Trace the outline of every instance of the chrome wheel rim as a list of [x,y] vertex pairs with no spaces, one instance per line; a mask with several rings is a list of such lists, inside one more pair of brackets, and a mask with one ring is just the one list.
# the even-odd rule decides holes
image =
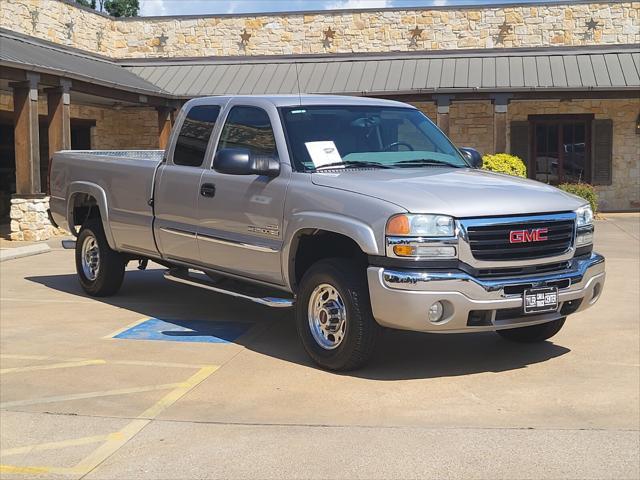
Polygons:
[[90,235],[83,240],[81,255],[83,273],[88,280],[93,281],[96,279],[99,272],[100,264],[100,254],[97,240],[94,236]]
[[308,318],[310,330],[314,339],[318,345],[327,350],[331,350],[337,348],[342,342],[346,333],[346,324],[347,318],[345,305],[343,300],[335,287],[327,283],[316,286],[311,295],[308,306]]

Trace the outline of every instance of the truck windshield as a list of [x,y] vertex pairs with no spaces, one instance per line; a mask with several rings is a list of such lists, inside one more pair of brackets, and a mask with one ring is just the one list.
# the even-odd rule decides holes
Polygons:
[[441,131],[419,110],[399,107],[334,105],[330,106],[304,106],[281,108],[281,113],[294,168],[299,171],[317,171],[336,168],[412,168],[434,166],[469,167],[464,158]]

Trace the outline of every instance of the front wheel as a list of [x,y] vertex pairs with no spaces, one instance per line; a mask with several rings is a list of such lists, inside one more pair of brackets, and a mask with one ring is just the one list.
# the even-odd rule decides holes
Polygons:
[[368,287],[364,270],[354,262],[344,259],[327,259],[318,262],[311,266],[302,279],[296,303],[296,321],[298,333],[306,351],[318,365],[329,370],[342,371],[355,369],[365,364],[372,355],[379,327],[371,311]]
[[565,323],[566,317],[545,323],[526,327],[515,328],[511,329],[499,330],[497,332],[500,336],[508,340],[523,343],[533,343],[545,341],[558,333]]
[[77,274],[82,287],[88,295],[100,297],[113,295],[118,291],[123,281],[126,262],[121,254],[111,249],[108,244],[101,222],[97,220],[88,222],[83,226],[77,238],[76,243],[75,257]]

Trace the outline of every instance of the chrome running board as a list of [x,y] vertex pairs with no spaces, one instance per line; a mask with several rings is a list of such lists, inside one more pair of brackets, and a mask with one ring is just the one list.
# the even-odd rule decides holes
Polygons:
[[293,306],[294,302],[293,298],[282,298],[270,296],[256,296],[227,288],[224,288],[205,278],[196,278],[192,277],[187,269],[171,269],[164,273],[165,279],[175,282],[197,287],[212,291],[218,293],[227,295],[246,300],[266,306],[274,308],[288,308]]

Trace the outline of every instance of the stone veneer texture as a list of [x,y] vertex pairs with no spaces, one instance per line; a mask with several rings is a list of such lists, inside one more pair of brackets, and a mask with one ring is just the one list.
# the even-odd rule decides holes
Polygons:
[[[110,18],[57,0],[2,0],[0,4],[0,27],[58,43],[117,58],[138,57],[165,57],[308,54],[367,52],[412,51],[477,48],[628,44],[640,43],[639,2],[603,2],[536,5],[465,7],[448,8],[442,7],[414,8],[374,11],[332,11],[309,13],[224,15],[201,17],[151,17],[123,20]],[[336,32],[334,40],[328,43],[324,41],[323,31],[330,27]],[[412,42],[410,31],[417,26],[424,30],[417,42]],[[589,31],[585,23],[593,18],[600,25],[594,32]],[[239,36],[245,28],[251,35],[248,44],[243,45]],[[500,37],[500,27],[505,21],[511,28],[506,35]],[[164,45],[159,39],[165,37]]]

